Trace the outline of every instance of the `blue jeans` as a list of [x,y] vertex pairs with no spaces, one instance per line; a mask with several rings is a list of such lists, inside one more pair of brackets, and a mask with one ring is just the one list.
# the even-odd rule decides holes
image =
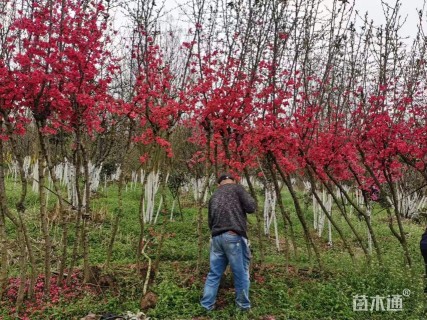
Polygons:
[[250,249],[249,250],[247,239],[239,235],[226,232],[212,238],[210,250],[210,269],[205,284],[203,296],[201,300],[201,305],[208,310],[212,310],[214,307],[219,286],[222,275],[229,263],[233,274],[235,292],[235,297],[236,304],[239,309],[245,310],[251,308],[249,297],[249,288],[250,284],[249,275]]

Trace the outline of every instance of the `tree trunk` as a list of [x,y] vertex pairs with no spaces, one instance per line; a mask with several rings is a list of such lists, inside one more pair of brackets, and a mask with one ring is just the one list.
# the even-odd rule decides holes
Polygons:
[[313,249],[319,268],[323,269],[319,251],[317,246],[313,239],[303,213],[300,205],[298,197],[294,189],[290,180],[289,176],[284,174],[273,155],[272,156],[276,167],[282,179],[286,185],[289,191],[293,201],[295,208],[296,213],[301,224],[303,228],[304,233],[306,240],[307,248],[309,256],[311,256],[310,244]]
[[82,155],[83,162],[84,178],[85,183],[84,183],[85,203],[83,208],[82,217],[83,217],[82,224],[82,228],[81,241],[83,253],[83,266],[84,282],[86,283],[89,279],[90,275],[89,264],[89,253],[88,228],[88,224],[90,220],[90,189],[91,181],[89,171],[89,163],[86,150],[82,142],[80,146]]
[[[391,194],[393,201],[394,214],[398,225],[399,235],[395,232],[393,233],[398,240],[401,245],[404,252],[405,262],[410,268],[412,264],[411,258],[408,247],[406,237],[401,219],[401,214],[399,208],[399,202],[394,182],[392,180],[391,176],[385,172],[385,176],[388,184],[390,188]],[[392,226],[391,221],[389,226]]]
[[123,215],[123,197],[122,193],[123,189],[123,175],[124,170],[122,170],[119,177],[118,184],[118,191],[117,195],[118,203],[117,211],[114,218],[112,228],[111,235],[109,243],[107,250],[107,255],[105,265],[107,269],[110,267],[111,258],[113,250],[115,240],[118,229],[119,223]]
[[201,262],[203,245],[204,245],[202,228],[203,230],[203,209],[205,205],[204,200],[203,202],[204,195],[209,185],[210,175],[208,171],[206,176],[205,181],[203,185],[202,191],[198,200],[197,224],[198,244],[197,260],[196,265],[196,275],[199,271],[200,264]]
[[202,191],[199,198],[197,202],[198,204],[197,223],[198,245],[198,249],[196,267],[196,274],[198,274],[201,261],[203,245],[204,244],[203,239],[203,234],[202,230],[203,224],[203,208],[205,204],[203,200],[204,200],[204,196],[207,189],[208,189],[212,166],[210,164],[211,148],[210,144],[211,138],[210,123],[207,129],[207,139],[206,144],[207,150],[205,164],[205,180],[203,186]]
[[342,199],[338,199],[334,193],[331,188],[327,183],[323,182],[324,187],[326,188],[331,195],[335,203],[339,209],[342,215],[346,221],[357,240],[364,253],[368,263],[369,265],[371,262],[371,257],[366,247],[363,242],[362,238],[354,227],[347,214],[344,203],[343,203]]
[[40,146],[39,147],[38,162],[39,160],[38,171],[38,175],[39,179],[38,184],[39,193],[40,209],[39,208],[41,223],[42,231],[44,242],[44,273],[45,279],[44,284],[44,291],[45,295],[50,295],[51,273],[51,249],[52,247],[48,221],[47,208],[47,194],[45,186],[46,182],[46,163],[43,151],[41,147],[42,142],[44,138],[41,130],[45,124],[43,122],[37,121],[38,134]]
[[[278,180],[272,164],[268,160],[268,165],[270,173],[271,173],[274,187],[278,204],[280,209],[284,225],[285,236],[291,239],[295,256],[297,255],[297,247],[294,234],[291,218],[289,212],[285,208],[282,200],[282,196],[280,191],[281,189],[278,183]],[[288,238],[286,238],[285,243],[285,263],[286,271],[288,274],[290,255],[290,249],[289,242]]]
[[68,233],[68,224],[66,220],[66,216],[64,210],[64,200],[62,196],[62,192],[57,178],[54,169],[54,165],[51,159],[50,152],[46,144],[45,138],[41,136],[40,140],[40,144],[41,150],[46,161],[49,172],[54,188],[56,197],[57,197],[59,206],[59,214],[60,224],[62,229],[60,254],[59,263],[59,272],[57,280],[58,285],[62,282],[66,265],[67,255]]
[[258,203],[257,195],[256,194],[255,189],[250,179],[249,173],[247,168],[244,168],[244,173],[249,189],[250,193],[255,200],[257,205],[257,209],[255,212],[256,219],[257,223],[257,227],[256,229],[257,233],[257,237],[260,255],[259,256],[259,264],[262,266],[265,260],[264,238],[263,236],[262,227],[262,219],[259,208]]
[[136,269],[140,270],[141,268],[141,257],[144,247],[144,236],[145,230],[144,209],[144,205],[145,207],[144,198],[144,187],[145,183],[144,182],[141,186],[141,193],[139,207],[139,218],[140,230],[137,248],[136,257],[136,261],[138,268]]
[[124,152],[121,157],[120,163],[122,170],[121,170],[118,182],[118,194],[117,192],[118,205],[117,212],[114,219],[112,229],[110,241],[107,249],[106,266],[107,270],[109,268],[112,254],[115,240],[118,229],[119,223],[123,215],[123,194],[122,196],[124,178],[124,174],[126,170],[125,165],[125,158],[131,145],[133,129],[133,121],[130,124],[128,136]]
[[[69,274],[71,274],[74,268],[77,263],[78,256],[79,240],[79,236],[81,232],[82,217],[82,213],[81,202],[82,204],[81,194],[79,186],[79,173],[81,162],[80,156],[78,150],[75,150],[73,157],[73,163],[75,167],[76,172],[75,177],[76,190],[77,204],[77,208],[75,224],[74,241],[71,260],[69,270]],[[67,278],[67,285],[70,285],[72,279],[70,275]]]
[[373,244],[377,255],[378,262],[382,265],[382,257],[381,250],[379,246],[373,229],[371,223],[370,218],[365,211],[361,208],[355,203],[354,202],[345,190],[340,184],[331,174],[326,171],[326,173],[331,181],[339,188],[341,192],[350,204],[364,219],[368,229],[370,236],[371,234]]
[[6,212],[6,195],[4,169],[3,140],[0,140],[0,261],[1,265],[0,272],[0,299],[1,301],[7,287],[8,279],[8,251],[7,253],[8,245],[5,222]]
[[[25,210],[25,202],[27,195],[27,180],[24,168],[24,157],[20,149],[21,148],[13,147],[12,150],[18,163],[21,186],[20,198],[16,204],[16,209],[19,216],[15,219],[8,210],[6,213],[7,215],[17,228],[19,238],[19,232],[22,232],[22,239],[24,240],[19,243],[25,243],[28,255],[28,259],[30,263],[31,272],[30,275],[30,280],[27,297],[33,298],[37,274],[36,264],[31,243],[28,234],[27,228],[24,222]],[[14,133],[14,128],[10,122],[5,122],[9,136],[10,142],[12,146],[18,146],[18,142]],[[8,119],[7,113],[3,110],[3,119]],[[2,157],[3,155],[3,151],[1,151]],[[3,148],[2,144],[1,148]]]
[[330,213],[329,213],[320,197],[319,196],[316,191],[315,185],[315,181],[312,172],[311,173],[309,168],[307,172],[309,176],[311,184],[311,189],[312,193],[316,199],[320,206],[322,210],[339,235],[351,258],[354,263],[354,254],[343,233],[341,229],[337,224]]
[[[154,277],[156,277],[158,273],[158,270],[160,262],[160,258],[163,247],[165,235],[166,227],[168,223],[169,219],[166,218],[165,214],[162,219],[162,223],[160,239],[158,245],[156,252],[156,257],[153,264]],[[166,181],[163,181],[161,188],[162,188],[161,195],[163,199],[162,203],[164,207],[164,212],[168,212],[167,211],[166,190]],[[161,210],[160,213],[158,214],[161,214]]]
[[26,247],[27,243],[26,238],[26,230],[20,216],[17,218],[7,209],[7,198],[5,182],[4,165],[3,141],[0,139],[0,243],[1,247],[0,250],[1,257],[0,280],[0,297],[2,297],[6,288],[8,277],[8,260],[7,249],[8,245],[7,236],[5,228],[5,217],[9,218],[15,226],[17,230],[17,244],[19,248],[19,254],[18,258],[19,264],[20,285],[18,289],[16,302],[15,306],[18,313],[21,309],[24,298],[26,281],[27,279],[27,262]]
[[[42,151],[40,149],[39,154],[39,164],[38,168],[39,180],[39,192],[40,210],[40,214],[41,224],[44,241],[44,268],[45,284],[44,291],[47,296],[50,291],[51,269],[51,240],[49,231],[47,211],[47,197],[45,185],[46,181],[45,177],[46,167],[46,162],[43,155]],[[39,132],[40,137],[41,139],[41,132]]]

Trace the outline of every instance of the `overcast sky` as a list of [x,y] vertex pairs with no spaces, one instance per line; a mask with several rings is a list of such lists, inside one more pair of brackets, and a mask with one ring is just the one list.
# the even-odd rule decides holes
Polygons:
[[[400,12],[402,16],[402,21],[406,18],[405,24],[401,31],[401,36],[413,37],[417,31],[417,25],[419,20],[417,12],[423,8],[423,4],[425,0],[401,0],[401,8]],[[347,0],[351,3],[355,2],[355,8],[362,17],[367,11],[371,20],[372,18],[377,26],[385,23],[382,1],[380,0]],[[191,0],[165,0],[165,9],[168,10],[174,9],[175,13],[179,12],[178,5],[185,3],[191,3]],[[325,6],[331,6],[334,0],[323,0],[322,3]],[[382,0],[392,6],[396,5],[396,0]],[[424,21],[423,25],[427,28],[425,21]]]
[[[401,35],[406,37],[407,36],[412,37],[416,35],[417,29],[417,25],[419,21],[418,11],[423,8],[424,0],[401,0],[401,7],[400,11],[402,18],[402,22],[406,18],[405,24],[401,31]],[[358,10],[361,15],[364,15],[367,11],[370,19],[373,19],[376,25],[385,24],[384,11],[383,12],[384,7],[381,0],[355,0],[355,9]],[[385,0],[382,1],[392,6],[396,5],[396,0]],[[324,3],[331,3],[333,0],[325,0]],[[425,26],[425,17],[423,25]],[[351,3],[354,0],[350,0]]]

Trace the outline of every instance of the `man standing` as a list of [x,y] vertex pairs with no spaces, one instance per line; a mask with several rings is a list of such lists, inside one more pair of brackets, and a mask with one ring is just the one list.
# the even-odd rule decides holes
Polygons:
[[210,251],[210,269],[205,284],[203,296],[201,300],[201,305],[207,310],[213,310],[221,278],[228,263],[230,265],[233,275],[236,299],[236,304],[239,309],[244,311],[249,310],[251,306],[249,298],[249,273],[250,251],[248,246],[247,233],[247,220],[246,213],[253,213],[256,209],[255,201],[241,185],[236,184],[235,180],[232,175],[225,173],[218,178],[218,188],[211,197],[208,208],[208,222],[212,237]]

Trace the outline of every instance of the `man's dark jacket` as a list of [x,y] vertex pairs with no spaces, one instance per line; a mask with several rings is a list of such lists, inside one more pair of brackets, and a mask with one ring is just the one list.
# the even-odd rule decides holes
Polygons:
[[255,201],[245,189],[240,185],[231,183],[231,184],[220,185],[210,199],[208,209],[208,221],[209,227],[213,237],[227,231],[232,231],[246,238],[247,238],[247,222],[246,213],[253,213],[256,209],[256,205]]

